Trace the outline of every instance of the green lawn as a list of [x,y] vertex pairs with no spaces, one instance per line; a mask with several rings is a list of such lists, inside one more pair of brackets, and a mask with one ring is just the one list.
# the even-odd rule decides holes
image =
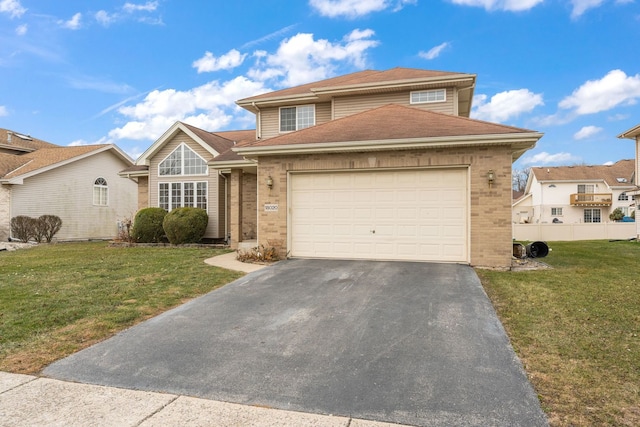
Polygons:
[[507,272],[478,270],[480,277],[541,400],[553,426],[636,426],[640,424],[640,243],[635,242],[582,241],[578,242],[548,242],[552,250],[548,257],[540,259],[554,268],[550,270]]
[[0,370],[21,373],[36,373],[49,363],[86,347],[132,325],[232,281],[243,274],[205,265],[204,260],[225,251],[213,249],[170,247],[110,247],[104,241],[45,245],[12,252],[0,252]]

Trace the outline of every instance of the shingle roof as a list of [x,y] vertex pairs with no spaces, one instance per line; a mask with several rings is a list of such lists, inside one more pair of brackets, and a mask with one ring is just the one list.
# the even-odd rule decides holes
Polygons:
[[216,152],[221,153],[226,151],[234,145],[234,141],[227,138],[216,133],[205,131],[201,129],[183,122],[181,123],[194,133],[205,143],[212,147]]
[[48,167],[87,153],[98,150],[104,149],[105,145],[86,145],[88,146],[66,147],[53,146],[52,148],[45,148],[39,149],[33,152],[12,156],[18,159],[19,165],[14,164],[10,170],[1,171],[0,178],[8,179],[24,175],[42,168]]
[[[617,162],[612,165],[571,166],[551,167],[532,167],[531,171],[538,181],[595,181],[604,180],[610,187],[621,186],[629,186],[633,185],[633,179],[635,164],[634,159],[625,159]],[[618,178],[626,180],[626,182],[620,182]]]
[[353,85],[364,85],[385,82],[390,82],[415,79],[424,79],[465,74],[465,73],[426,70],[396,67],[385,71],[367,70],[336,77],[301,85],[294,87],[266,93],[243,99],[236,101],[240,104],[271,98],[283,97],[308,94],[311,95],[314,89],[328,88]]
[[57,147],[57,145],[14,131],[7,129],[0,129],[0,145],[10,147],[12,146],[28,150],[34,150],[44,148]]
[[503,134],[517,134],[534,132],[529,130],[462,117],[394,104],[390,104],[294,132],[248,144],[245,146],[252,147],[262,147],[287,145],[359,141],[373,141],[426,138]]

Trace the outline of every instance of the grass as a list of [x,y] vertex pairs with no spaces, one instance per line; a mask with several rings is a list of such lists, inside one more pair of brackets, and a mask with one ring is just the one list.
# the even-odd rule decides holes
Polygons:
[[548,270],[512,272],[480,270],[478,274],[540,398],[552,426],[640,426],[640,242],[581,241],[548,243],[552,250],[548,257],[541,260],[555,268]]
[[109,247],[105,241],[46,245],[12,252],[0,252],[0,371],[19,373],[37,373],[50,363],[104,339],[119,331],[232,281],[243,274],[206,265],[203,260],[225,252],[217,249],[161,247]]

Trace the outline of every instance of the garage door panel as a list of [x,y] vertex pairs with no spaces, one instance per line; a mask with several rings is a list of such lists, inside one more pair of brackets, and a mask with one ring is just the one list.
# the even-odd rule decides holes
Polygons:
[[468,257],[468,208],[467,169],[455,169],[428,169],[404,171],[348,172],[297,174],[291,176],[290,248],[292,256],[332,258],[414,260],[466,262]]

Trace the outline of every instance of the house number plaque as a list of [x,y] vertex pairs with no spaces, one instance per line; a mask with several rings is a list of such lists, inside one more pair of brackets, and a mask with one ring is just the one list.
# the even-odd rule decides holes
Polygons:
[[265,204],[264,207],[264,211],[267,212],[277,212],[278,210],[278,204]]

